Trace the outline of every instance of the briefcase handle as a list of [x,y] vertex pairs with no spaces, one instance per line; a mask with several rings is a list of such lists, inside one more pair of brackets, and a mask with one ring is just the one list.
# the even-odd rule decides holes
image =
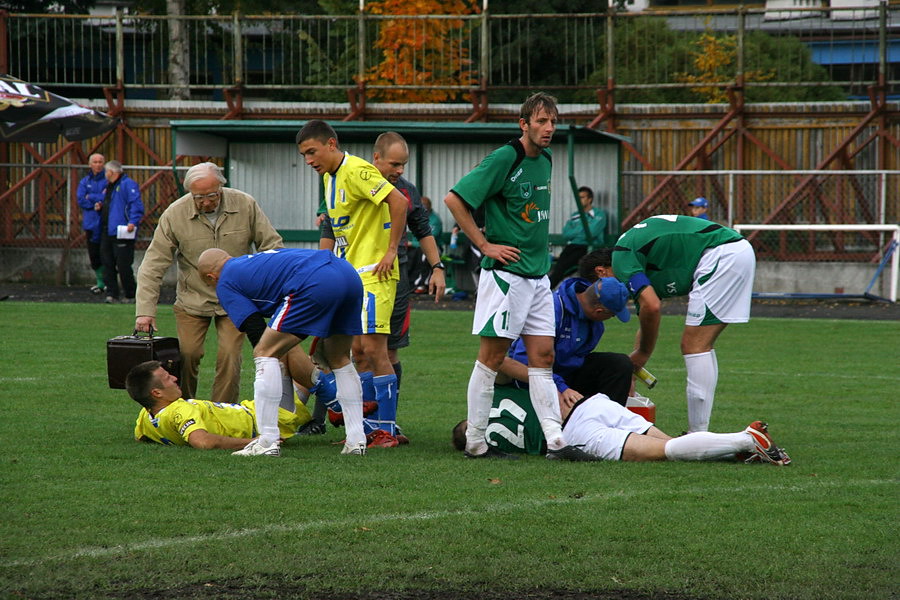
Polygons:
[[[153,326],[151,325],[150,324],[149,329],[148,336],[151,340],[153,338],[154,330]],[[133,337],[140,337],[139,333],[140,334],[146,332],[140,332],[135,328],[133,332]]]

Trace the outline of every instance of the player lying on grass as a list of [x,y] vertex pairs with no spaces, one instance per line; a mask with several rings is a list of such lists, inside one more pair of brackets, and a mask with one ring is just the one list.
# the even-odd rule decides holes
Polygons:
[[[788,465],[791,461],[783,449],[776,446],[768,432],[766,422],[755,421],[742,431],[734,433],[693,432],[676,438],[667,435],[641,416],[612,401],[602,393],[577,401],[565,397],[560,400],[563,428],[567,441],[600,460],[649,461],[670,460],[675,461],[739,459],[748,462],[764,462],[776,465]],[[494,453],[524,452],[530,454],[545,454],[545,442],[535,414],[527,398],[511,393],[506,395],[496,394],[485,436],[487,443]],[[457,450],[465,448],[467,421],[463,420],[453,428],[453,444]]]
[[[130,396],[143,407],[136,421],[134,433],[136,440],[170,445],[189,446],[200,449],[217,449],[240,450],[256,437],[255,418],[255,405],[253,401],[245,401],[239,404],[214,403],[206,400],[184,399],[177,378],[166,371],[158,361],[147,361],[132,368],[126,379],[126,388]],[[297,404],[294,413],[279,407],[278,412],[278,427],[281,438],[289,438],[304,424],[310,420],[311,416],[304,405]]]

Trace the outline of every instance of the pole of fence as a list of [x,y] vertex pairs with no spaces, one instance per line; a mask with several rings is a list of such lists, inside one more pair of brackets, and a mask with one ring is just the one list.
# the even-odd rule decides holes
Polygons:
[[365,32],[365,0],[359,0],[358,23],[358,38],[357,43],[358,47],[357,70],[358,78],[357,85],[362,86],[365,80],[365,41],[366,37]]
[[480,78],[479,85],[486,90],[488,83],[489,71],[488,73],[490,38],[490,30],[489,19],[488,0],[483,1],[481,40],[480,57]]
[[124,38],[123,15],[123,9],[120,7],[116,7],[116,31],[115,35],[116,53],[116,81],[119,88],[123,87],[124,81],[124,67],[125,63],[124,50]]
[[241,89],[243,81],[243,54],[242,45],[241,22],[239,16],[239,11],[235,10],[232,15],[233,31],[234,40],[233,41],[234,62],[233,73],[234,81],[233,86]]
[[734,220],[734,207],[735,185],[735,175],[732,173],[728,173],[727,178],[727,213],[728,211],[727,220],[728,226],[732,227]]

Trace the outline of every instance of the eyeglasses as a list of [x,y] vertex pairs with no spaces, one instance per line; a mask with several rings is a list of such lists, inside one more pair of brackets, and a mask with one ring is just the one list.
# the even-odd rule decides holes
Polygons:
[[193,200],[200,202],[206,200],[212,200],[217,198],[221,195],[221,191],[211,193],[202,195],[192,194]]

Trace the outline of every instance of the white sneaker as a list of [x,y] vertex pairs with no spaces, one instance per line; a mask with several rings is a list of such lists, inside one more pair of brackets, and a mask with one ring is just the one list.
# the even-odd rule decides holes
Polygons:
[[366,455],[367,449],[365,442],[360,442],[357,444],[353,444],[345,443],[345,444],[341,452],[342,455],[358,455],[362,456]]
[[267,447],[263,446],[259,441],[258,437],[246,445],[243,449],[233,452],[232,455],[239,456],[261,456],[280,457],[280,447],[277,441],[271,446]]

